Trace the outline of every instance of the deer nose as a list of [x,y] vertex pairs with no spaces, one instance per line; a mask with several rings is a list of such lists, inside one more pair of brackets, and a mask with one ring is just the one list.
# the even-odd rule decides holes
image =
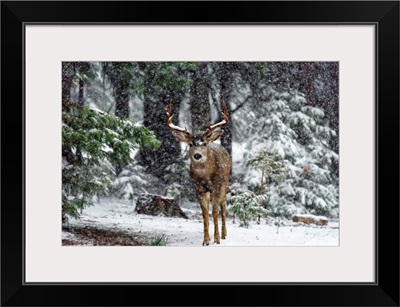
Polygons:
[[200,154],[196,153],[194,156],[195,159],[197,160],[201,159],[202,156]]

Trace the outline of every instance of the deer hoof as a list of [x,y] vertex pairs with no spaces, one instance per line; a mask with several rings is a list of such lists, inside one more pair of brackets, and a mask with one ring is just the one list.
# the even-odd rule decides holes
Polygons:
[[206,246],[204,245],[209,246],[209,243],[207,243],[203,242],[203,246]]
[[226,239],[226,237],[224,236],[220,237],[223,239]]
[[215,242],[216,244],[220,244],[220,242]]

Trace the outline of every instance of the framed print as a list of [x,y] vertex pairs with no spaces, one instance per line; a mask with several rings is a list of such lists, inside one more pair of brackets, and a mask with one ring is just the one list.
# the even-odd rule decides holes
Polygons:
[[[1,297],[3,306],[241,305],[290,306],[399,306],[399,200],[398,196],[399,118],[399,3],[395,1],[326,2],[322,1],[196,2],[34,2],[1,2],[2,45],[2,120]],[[196,300],[188,303],[183,297],[185,293]],[[145,289],[158,295],[144,294]]]

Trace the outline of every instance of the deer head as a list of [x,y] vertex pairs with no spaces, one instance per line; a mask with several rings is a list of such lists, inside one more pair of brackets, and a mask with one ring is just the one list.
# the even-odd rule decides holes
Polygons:
[[222,240],[227,236],[226,224],[226,194],[229,188],[229,180],[231,165],[230,157],[227,151],[220,144],[211,143],[218,139],[224,132],[221,128],[229,123],[227,112],[227,105],[225,104],[222,114],[223,120],[215,124],[209,126],[201,136],[194,136],[185,128],[177,126],[172,123],[173,117],[171,112],[172,106],[172,99],[165,109],[167,120],[167,126],[175,137],[180,141],[189,145],[189,155],[191,160],[190,175],[203,213],[204,229],[204,238],[203,245],[209,245],[210,238],[208,233],[209,221],[209,209],[210,197],[212,200],[212,210],[214,222],[214,242],[220,244],[220,237],[218,229],[218,208],[221,208],[222,224]]
[[223,120],[213,125],[210,124],[203,134],[200,136],[193,136],[186,128],[182,128],[173,124],[172,121],[174,115],[171,114],[172,104],[172,99],[170,102],[166,108],[165,107],[165,111],[167,118],[167,125],[170,129],[173,135],[180,141],[185,143],[189,145],[189,155],[192,163],[203,163],[207,162],[207,157],[209,156],[209,152],[210,148],[208,146],[210,143],[218,139],[224,132],[221,128],[229,123],[229,120],[227,114],[227,106],[228,105],[224,104],[224,109],[221,113],[223,117]]

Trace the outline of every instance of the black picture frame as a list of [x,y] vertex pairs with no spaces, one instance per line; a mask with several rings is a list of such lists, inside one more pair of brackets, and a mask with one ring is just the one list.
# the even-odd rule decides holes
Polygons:
[[[1,306],[8,306],[181,306],[206,306],[211,305],[226,306],[399,306],[399,1],[393,1],[234,1],[190,1],[186,2],[124,1],[3,1],[1,5],[1,187]],[[24,25],[28,23],[58,24],[81,23],[162,23],[186,24],[191,23],[238,24],[374,24],[376,31],[376,101],[375,133],[376,175],[376,283],[323,283],[317,284],[297,283],[242,283],[223,284],[215,283],[180,283],[114,284],[105,283],[93,284],[24,284],[24,194],[25,189],[24,172],[25,168],[24,93]]]

